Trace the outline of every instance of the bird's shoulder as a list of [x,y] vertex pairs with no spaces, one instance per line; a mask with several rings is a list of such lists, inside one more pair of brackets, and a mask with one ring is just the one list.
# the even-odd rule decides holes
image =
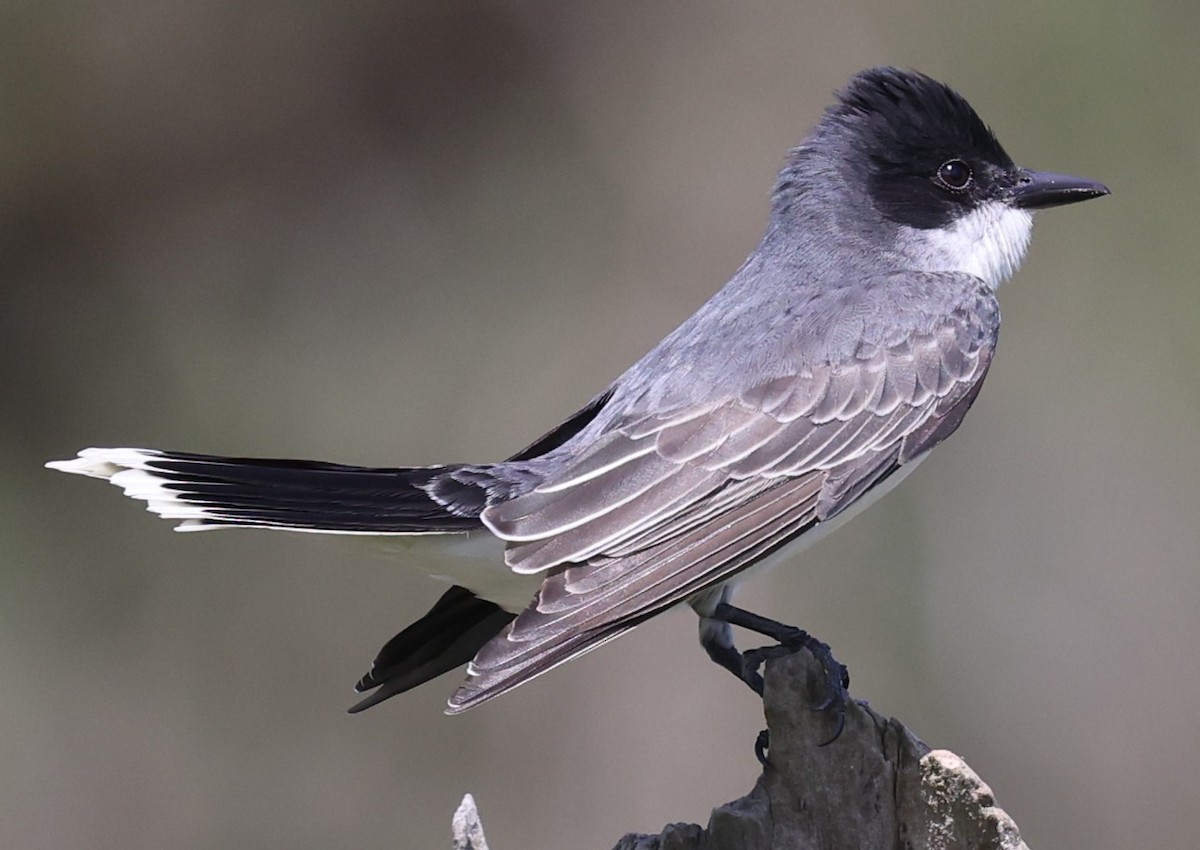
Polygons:
[[976,277],[960,273],[899,271],[816,282],[803,280],[769,294],[750,286],[728,287],[613,384],[605,419],[609,427],[619,427],[647,416],[672,415],[737,400],[754,405],[763,388],[790,379],[808,381],[822,373],[860,371],[888,356],[902,357],[916,349],[933,345],[949,355],[974,356],[979,350],[995,346],[1001,317],[994,292]]

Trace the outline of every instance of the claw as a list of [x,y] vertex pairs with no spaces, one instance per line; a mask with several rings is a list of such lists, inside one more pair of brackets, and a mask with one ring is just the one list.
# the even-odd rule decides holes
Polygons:
[[815,711],[823,712],[833,710],[837,719],[836,727],[831,737],[819,746],[825,746],[836,740],[844,730],[846,720],[849,679],[847,668],[835,660],[828,645],[805,634],[805,646],[821,665],[825,680],[826,698],[810,708]]
[[846,707],[843,701],[837,708],[837,723],[834,731],[830,738],[818,744],[818,747],[825,747],[837,740],[844,730],[846,722]]
[[767,754],[769,747],[769,730],[765,729],[759,732],[756,738],[754,746],[754,752],[757,759],[764,769],[774,769]]

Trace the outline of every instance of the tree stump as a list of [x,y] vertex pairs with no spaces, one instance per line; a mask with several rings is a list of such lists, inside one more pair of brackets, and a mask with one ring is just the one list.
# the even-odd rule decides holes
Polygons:
[[[883,717],[864,704],[853,702],[848,706],[844,730],[835,742],[822,746],[835,730],[836,719],[830,713],[811,710],[824,696],[820,665],[806,651],[767,661],[764,709],[770,736],[769,761],[752,790],[744,797],[714,809],[706,828],[695,824],[670,824],[659,835],[625,835],[613,850],[888,850],[1028,850],[1014,821],[996,805],[991,791],[960,757],[946,750],[932,750],[896,719]],[[473,844],[456,832],[456,848],[486,848],[472,799],[469,816],[456,815],[456,822],[472,822],[477,829]]]

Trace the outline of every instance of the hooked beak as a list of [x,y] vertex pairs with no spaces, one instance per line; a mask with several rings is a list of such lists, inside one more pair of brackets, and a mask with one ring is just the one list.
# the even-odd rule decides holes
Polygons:
[[1074,203],[1110,194],[1108,188],[1101,183],[1077,177],[1060,174],[1021,169],[1017,183],[1010,191],[1010,202],[1017,207],[1030,210],[1035,210]]

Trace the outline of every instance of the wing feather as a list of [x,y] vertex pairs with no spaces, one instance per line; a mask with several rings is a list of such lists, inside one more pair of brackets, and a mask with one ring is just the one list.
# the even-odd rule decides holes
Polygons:
[[[549,576],[534,603],[478,653],[468,668],[468,681],[449,700],[450,713],[465,711],[627,631],[650,616],[681,601],[716,580],[740,570],[813,523],[822,475],[814,474],[802,479],[786,480],[737,509],[733,518],[718,530],[699,529],[635,560],[638,569],[625,569],[619,582],[610,580],[597,588],[581,587],[582,593],[572,593],[561,577],[570,574],[570,569]],[[587,605],[562,606],[564,599],[589,600]]]
[[761,412],[740,406],[727,404],[713,411],[710,415],[671,425],[657,432],[654,443],[654,449],[663,456],[678,463],[694,460],[718,449],[731,435],[740,431],[753,421],[761,417]]
[[620,434],[613,434],[606,440],[579,458],[572,466],[570,475],[557,478],[551,483],[544,483],[535,488],[534,492],[542,494],[551,494],[572,488],[604,475],[626,464],[652,453],[655,449],[655,444],[645,441],[634,441]]
[[[573,593],[575,604],[570,606],[554,605],[552,611],[542,607],[541,600],[548,593],[570,593],[566,580],[569,570],[558,571],[548,577],[533,604],[519,615],[507,633],[509,643],[535,645],[555,639],[565,624],[573,631],[583,629],[609,619],[611,614],[641,610],[645,596],[655,588],[674,588],[681,584],[680,577],[704,560],[771,526],[790,512],[812,510],[821,487],[816,475],[804,479],[786,480],[733,510],[727,522],[716,528],[701,527],[650,550],[622,560],[620,581],[607,581],[582,593]],[[486,666],[490,659],[503,655],[499,646],[483,651],[476,660],[477,666]],[[579,570],[572,575],[576,587],[585,578],[585,571]]]
[[853,357],[801,367],[725,397],[672,409],[666,414],[627,413],[610,421],[601,447],[548,474],[533,491],[487,508],[481,519],[507,543],[508,565],[523,573],[547,571],[534,602],[475,657],[468,682],[451,700],[450,711],[463,711],[620,634],[658,611],[723,582],[787,540],[842,512],[906,462],[921,454],[952,432],[973,400],[990,362],[998,324],[990,294],[909,334],[892,334],[885,343],[863,341]]
[[535,489],[529,493],[487,509],[485,522],[501,539],[520,542],[540,540],[598,520],[649,491],[661,482],[680,473],[682,469],[678,463],[653,452],[652,442],[649,452],[634,451],[627,454],[623,463],[598,475],[589,477],[564,488]]
[[[537,572],[546,568],[545,564],[556,564],[585,560],[599,554],[608,546],[657,523],[667,516],[677,513],[680,505],[692,504],[721,484],[726,477],[720,472],[706,470],[697,466],[686,466],[667,476],[662,476],[655,483],[632,498],[608,507],[603,516],[594,517],[585,524],[576,524],[557,533],[542,536],[508,551],[518,553],[507,558],[509,567],[519,573]],[[572,502],[586,498],[586,494],[576,494]]]

